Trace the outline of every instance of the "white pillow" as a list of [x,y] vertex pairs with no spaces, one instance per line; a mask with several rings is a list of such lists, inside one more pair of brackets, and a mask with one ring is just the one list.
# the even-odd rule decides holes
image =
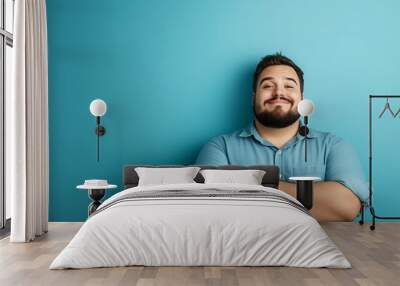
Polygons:
[[191,167],[169,168],[158,168],[136,167],[135,170],[139,177],[138,186],[153,185],[176,184],[195,183],[194,179],[201,168],[197,167]]
[[262,170],[224,170],[206,169],[200,171],[205,180],[205,183],[234,183],[241,184],[260,185],[262,184],[262,180],[266,172]]

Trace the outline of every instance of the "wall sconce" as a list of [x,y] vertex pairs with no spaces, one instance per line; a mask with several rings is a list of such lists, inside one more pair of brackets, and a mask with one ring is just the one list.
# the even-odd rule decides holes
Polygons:
[[304,136],[305,138],[305,162],[307,162],[307,136],[309,132],[309,130],[307,126],[308,124],[308,117],[314,110],[314,105],[312,101],[307,99],[304,99],[299,102],[298,107],[298,111],[300,115],[304,117],[304,125],[300,127],[299,131],[300,135]]
[[[301,202],[308,210],[312,209],[313,205],[313,182],[322,180],[318,177],[312,177],[304,176],[302,177],[290,177],[289,180],[296,181],[296,196],[297,200]],[[309,134],[309,130],[307,126],[308,124],[308,116],[313,113],[314,109],[314,105],[312,101],[307,99],[302,99],[299,103],[297,108],[300,115],[304,117],[304,124],[299,129],[299,134],[305,137],[304,140],[305,140],[304,144],[305,150],[305,162],[307,162],[307,135]]]
[[99,163],[99,137],[104,135],[106,131],[104,127],[100,125],[100,117],[104,115],[105,114],[107,110],[107,106],[105,102],[103,100],[99,99],[94,99],[90,104],[90,111],[96,118],[96,126],[95,133],[97,136],[97,160]]

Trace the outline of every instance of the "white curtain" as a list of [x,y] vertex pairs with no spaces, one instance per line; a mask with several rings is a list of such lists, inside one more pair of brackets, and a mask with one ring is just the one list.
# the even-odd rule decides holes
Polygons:
[[6,116],[7,126],[6,136],[10,136],[7,147],[6,167],[10,169],[8,173],[11,190],[11,231],[10,242],[26,242],[30,241],[46,232],[48,228],[48,87],[47,36],[46,5],[45,0],[16,0],[14,9],[15,13],[14,24],[14,55],[13,92],[10,99],[10,109]]

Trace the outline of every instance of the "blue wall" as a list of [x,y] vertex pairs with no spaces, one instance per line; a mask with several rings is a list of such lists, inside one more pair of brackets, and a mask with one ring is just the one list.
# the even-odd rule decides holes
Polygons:
[[[255,65],[263,55],[281,51],[301,66],[305,73],[305,95],[315,102],[317,109],[311,120],[312,127],[331,132],[343,137],[355,146],[367,176],[368,164],[368,94],[400,94],[400,72],[399,1],[316,1],[214,1],[84,0],[47,0],[49,53],[50,178],[50,221],[83,221],[86,217],[86,210],[89,200],[85,191],[78,191],[74,187],[88,178],[104,178],[121,186],[122,165],[130,163],[177,164],[193,163],[200,148],[210,137],[242,127],[251,120],[251,79]],[[399,120],[376,119],[385,102],[377,102],[374,115],[378,128],[376,144],[376,206],[381,216],[396,213],[400,200],[400,191],[395,188],[399,153]],[[101,140],[101,163],[96,162],[94,126],[96,122],[87,109],[94,98],[102,98],[108,103],[108,111],[102,122],[108,131]],[[400,105],[400,101],[392,100],[395,111]]]

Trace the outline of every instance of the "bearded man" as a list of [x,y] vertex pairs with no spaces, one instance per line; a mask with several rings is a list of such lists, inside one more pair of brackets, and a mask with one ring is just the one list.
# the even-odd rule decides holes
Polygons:
[[314,204],[310,212],[318,221],[351,221],[357,216],[361,208],[361,202],[368,199],[368,186],[364,178],[361,166],[353,148],[341,138],[330,133],[318,131],[310,128],[307,138],[307,163],[304,159],[304,150],[305,138],[299,134],[300,123],[300,115],[297,110],[297,105],[303,98],[304,82],[302,70],[289,58],[278,53],[273,55],[266,55],[257,65],[253,79],[253,96],[252,96],[254,119],[248,126],[231,134],[221,135],[211,139],[202,149],[198,156],[196,164],[201,165],[277,165],[280,169],[280,178],[279,189],[296,198],[296,184],[288,181],[289,176],[314,176],[319,177],[323,180],[314,184]]

